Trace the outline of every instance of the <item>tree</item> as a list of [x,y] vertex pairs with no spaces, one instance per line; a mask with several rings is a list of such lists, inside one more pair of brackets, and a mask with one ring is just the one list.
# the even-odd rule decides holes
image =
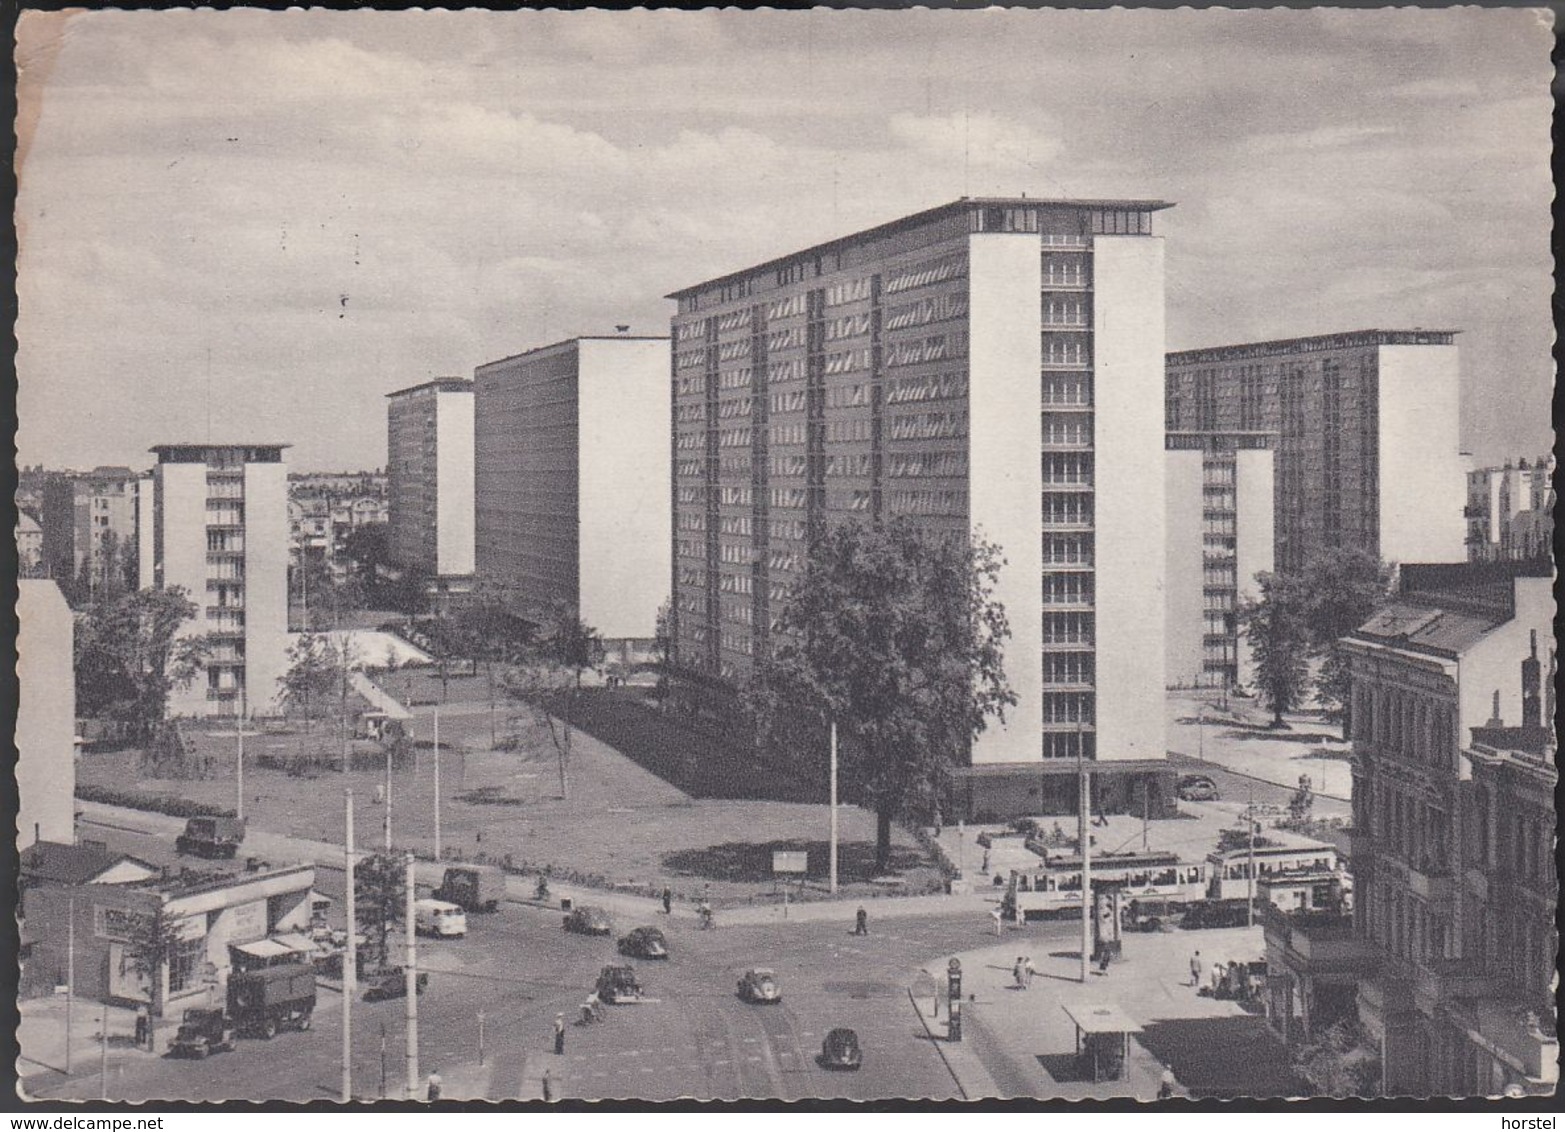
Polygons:
[[355,565],[357,573],[364,577],[375,578],[380,567],[391,564],[391,557],[389,525],[385,523],[364,524],[350,531],[343,541],[343,554]]
[[672,636],[670,631],[671,611],[671,600],[665,599],[657,610],[653,646],[653,659],[656,682],[654,691],[660,711],[667,710],[669,669],[672,656]]
[[1272,728],[1285,729],[1284,713],[1295,708],[1303,695],[1308,672],[1309,638],[1303,615],[1303,602],[1298,581],[1287,576],[1262,572],[1255,578],[1262,594],[1259,599],[1243,602],[1238,615],[1254,654],[1257,681],[1263,699],[1273,714]]
[[1293,1064],[1294,1072],[1308,1085],[1311,1095],[1338,1097],[1354,1096],[1367,1097],[1379,1095],[1381,1080],[1381,1058],[1374,1044],[1363,1031],[1356,1019],[1345,1019],[1329,1027],[1296,1053]]
[[179,630],[198,610],[181,586],[124,593],[98,601],[77,618],[75,637],[75,666],[78,712],[85,716],[116,719],[128,724],[134,733],[144,736],[165,719],[171,691],[188,685],[202,669],[211,651],[208,637],[180,635]]
[[772,653],[760,662],[745,696],[761,741],[824,773],[825,730],[834,720],[840,738],[840,772],[848,798],[877,814],[876,869],[884,870],[889,862],[891,823],[897,817],[929,821],[943,796],[951,770],[993,716],[1003,721],[1005,708],[1017,702],[1003,672],[1002,643],[1010,635],[1005,610],[992,596],[1003,561],[999,549],[976,532],[971,540],[933,537],[904,519],[877,529],[850,523],[831,528],[812,542],[803,575],[785,600]]
[[498,587],[480,584],[449,621],[450,636],[459,651],[484,666],[489,695],[492,748],[498,741],[496,717],[500,669],[519,660],[534,643],[535,626],[514,613],[504,591]]
[[319,715],[322,708],[340,680],[341,659],[338,650],[329,638],[307,632],[300,635],[287,652],[289,667],[278,681],[289,705],[298,704],[308,728]]
[[149,1002],[156,1004],[160,998],[159,986],[164,968],[172,962],[183,941],[182,919],[171,917],[161,905],[152,914],[136,913],[129,916],[127,922],[128,931],[123,961],[126,969],[147,984]]
[[1344,739],[1351,733],[1351,705],[1349,665],[1339,641],[1368,620],[1390,598],[1395,571],[1372,554],[1358,549],[1326,548],[1312,555],[1304,564],[1299,583],[1303,595],[1302,614],[1312,653],[1321,659],[1316,681],[1317,696],[1325,705],[1335,705],[1341,714]]
[[[561,798],[568,797],[575,714],[582,694],[582,675],[601,663],[603,647],[600,633],[580,620],[574,608],[561,605],[551,610],[540,633],[520,661],[507,670],[500,683],[507,696],[528,705],[536,721],[547,731],[557,755]],[[555,713],[564,706],[563,721]]]
[[406,900],[406,860],[400,855],[376,854],[355,863],[355,904],[358,927],[374,941],[379,965],[385,967],[388,953],[388,939],[392,926],[402,921]]

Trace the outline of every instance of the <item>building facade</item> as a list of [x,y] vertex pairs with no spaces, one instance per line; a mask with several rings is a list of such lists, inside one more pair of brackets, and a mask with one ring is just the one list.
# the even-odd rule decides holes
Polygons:
[[43,552],[43,532],[40,522],[29,512],[19,510],[15,530],[16,549],[19,574],[24,577],[45,576]]
[[961,200],[679,291],[674,331],[674,664],[713,701],[728,702],[769,646],[790,585],[801,576],[811,532],[842,522],[876,523],[905,516],[932,533],[966,538],[975,529],[999,545],[1007,561],[995,593],[1009,615],[1006,674],[1019,702],[960,756],[972,766],[962,806],[978,812],[1038,812],[1048,767],[1068,769],[1079,753],[1099,763],[1162,764],[1162,713],[1145,710],[1163,695],[1163,556],[1164,505],[1161,476],[1144,475],[1164,446],[1156,399],[1162,385],[1163,247],[1151,226],[1161,201]]
[[42,840],[69,844],[75,841],[75,735],[74,618],[54,579],[18,579],[17,677],[19,689],[14,737],[18,753],[16,781],[18,791],[17,840],[19,850]]
[[63,473],[50,476],[44,484],[41,515],[43,559],[49,575],[73,592],[73,600],[87,600],[104,586],[130,587],[140,570],[134,558],[137,552],[137,474],[128,468],[101,466],[88,473]]
[[655,635],[658,607],[667,600],[670,563],[669,464],[666,432],[648,424],[668,420],[670,351],[667,337],[580,337],[479,366],[475,371],[477,515],[477,572],[480,579],[506,592],[523,615],[544,616],[553,608],[572,609],[609,642],[649,644]]
[[1524,457],[1514,464],[1470,470],[1467,477],[1467,556],[1469,561],[1515,561],[1551,556],[1553,544],[1553,526],[1555,457],[1551,454],[1531,463]]
[[1459,359],[1453,331],[1369,331],[1182,351],[1167,355],[1165,422],[1171,432],[1265,431],[1275,434],[1275,564],[1278,571],[1298,572],[1311,552],[1324,547],[1359,548],[1389,562],[1458,562],[1465,558],[1461,503],[1464,473],[1459,440]]
[[149,584],[162,588],[182,587],[197,607],[197,615],[180,628],[181,636],[206,636],[210,643],[209,657],[198,680],[171,693],[169,709],[172,715],[206,716],[273,713],[278,710],[289,645],[287,572],[289,547],[285,445],[188,445],[155,446],[158,461],[152,477],[153,551]]
[[1552,922],[1555,908],[1552,695],[1543,684],[1554,668],[1553,652],[1540,658],[1538,641],[1552,642],[1552,579],[1546,566],[1403,566],[1398,598],[1344,640],[1352,671],[1354,935],[1373,949],[1375,969],[1358,981],[1357,1016],[1381,1049],[1385,1092],[1392,1095],[1475,1095],[1501,1092],[1506,1086],[1550,1090],[1556,1076],[1551,985],[1557,944]]
[[1237,614],[1241,602],[1257,597],[1255,575],[1274,570],[1274,435],[1267,433],[1213,433],[1167,433],[1165,472],[1167,510],[1166,573],[1166,677],[1171,688],[1240,687],[1251,684],[1254,668],[1250,647],[1239,630]]
[[388,514],[391,555],[400,568],[415,570],[430,579],[470,579],[475,570],[475,481],[474,458],[475,399],[473,382],[455,377],[442,378],[388,394]]

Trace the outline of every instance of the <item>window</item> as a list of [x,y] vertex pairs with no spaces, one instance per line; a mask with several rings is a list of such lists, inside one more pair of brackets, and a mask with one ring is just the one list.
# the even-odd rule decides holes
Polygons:
[[204,935],[193,939],[181,940],[169,955],[169,994],[177,993],[197,986],[202,980],[206,951],[206,939]]

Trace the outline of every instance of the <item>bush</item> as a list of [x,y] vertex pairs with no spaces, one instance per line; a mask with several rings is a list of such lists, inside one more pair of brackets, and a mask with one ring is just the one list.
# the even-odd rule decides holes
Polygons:
[[191,799],[162,795],[157,795],[135,790],[125,790],[93,784],[78,784],[74,795],[81,800],[159,813],[182,818],[205,816],[234,816],[234,810],[213,804]]

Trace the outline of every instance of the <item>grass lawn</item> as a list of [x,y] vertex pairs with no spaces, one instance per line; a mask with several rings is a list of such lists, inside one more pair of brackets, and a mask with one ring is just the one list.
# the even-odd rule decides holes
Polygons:
[[[464,702],[450,701],[441,713],[442,842],[445,856],[511,858],[512,863],[600,877],[607,883],[656,888],[668,885],[684,900],[698,897],[706,885],[718,905],[771,900],[770,855],[772,848],[808,848],[813,886],[825,875],[829,807],[817,803],[694,797],[586,733],[576,732],[567,798],[560,797],[558,756],[545,731],[517,711],[501,708],[501,733],[512,715],[522,743],[518,751],[491,751],[489,713],[482,681],[462,681]],[[382,844],[385,807],[375,798],[385,776],[375,771],[328,770],[306,778],[255,766],[253,757],[273,747],[283,751],[304,741],[334,743],[334,731],[318,724],[314,735],[259,735],[246,739],[246,812],[255,827],[296,836],[341,841],[344,787],[354,789],[357,841],[363,848]],[[202,745],[208,752],[210,778],[182,780],[145,777],[136,751],[82,755],[79,781],[192,798],[232,807],[235,799],[234,744],[231,736]],[[433,853],[434,773],[430,719],[423,713],[415,720],[415,737],[424,743],[413,766],[392,776],[394,845]],[[866,811],[844,808],[840,813],[841,871],[845,894],[863,898],[886,890],[871,882],[875,817]],[[893,872],[922,871],[930,864],[908,833],[894,829]],[[677,754],[672,725],[664,724],[652,748]],[[730,765],[712,775],[719,783],[740,773]]]

